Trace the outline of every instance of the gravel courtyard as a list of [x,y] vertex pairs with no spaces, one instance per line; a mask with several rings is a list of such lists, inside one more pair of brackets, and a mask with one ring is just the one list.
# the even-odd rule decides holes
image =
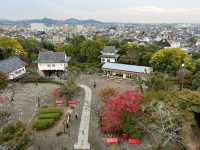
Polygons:
[[59,85],[51,84],[34,84],[30,83],[26,84],[15,83],[10,85],[8,85],[10,86],[3,91],[1,91],[0,96],[7,96],[10,100],[11,101],[12,99],[12,94],[13,96],[13,101],[11,102],[9,104],[12,109],[11,116],[11,122],[18,120],[20,120],[25,123],[30,123],[31,120],[34,115],[37,108],[36,106],[38,98],[40,99],[40,102],[41,106],[52,105],[54,104],[54,99],[52,96],[52,92],[55,88],[59,87]]

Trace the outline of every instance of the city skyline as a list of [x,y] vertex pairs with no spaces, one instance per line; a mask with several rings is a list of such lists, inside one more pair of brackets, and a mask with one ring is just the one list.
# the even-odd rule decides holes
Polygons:
[[33,1],[27,0],[8,0],[1,3],[4,5],[0,5],[0,19],[16,20],[44,18],[44,17],[56,19],[66,19],[70,18],[87,19],[94,19],[106,22],[134,22],[153,23],[151,22],[160,23],[171,23],[175,22],[194,23],[200,23],[200,8],[197,8],[200,4],[197,0],[189,0],[191,1],[183,0],[179,0],[175,1],[171,0],[166,1],[162,0],[159,1],[155,0],[142,0],[138,1],[134,0],[117,0],[119,1],[111,0],[86,0],[82,1],[76,0],[71,1],[67,0],[37,0]]

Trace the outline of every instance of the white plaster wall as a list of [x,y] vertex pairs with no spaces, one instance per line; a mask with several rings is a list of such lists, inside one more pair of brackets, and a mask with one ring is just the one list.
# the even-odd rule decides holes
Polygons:
[[66,63],[41,63],[39,64],[38,65],[38,69],[41,70],[63,70],[64,71],[68,66],[68,64]]
[[[116,59],[114,58],[101,58],[101,61],[102,63],[109,62],[113,63],[116,62]],[[110,61],[107,60],[109,59]],[[104,60],[103,61],[103,59],[104,59]]]
[[11,80],[16,78],[26,73],[26,68],[24,67],[19,69],[18,69],[8,74],[8,79],[10,79]]
[[117,54],[115,53],[108,53],[102,52],[103,55],[112,55],[112,56]]

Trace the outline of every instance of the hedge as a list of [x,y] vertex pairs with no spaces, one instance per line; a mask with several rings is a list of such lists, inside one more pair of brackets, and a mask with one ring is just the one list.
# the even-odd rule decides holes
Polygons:
[[58,108],[54,107],[48,107],[46,108],[42,108],[39,110],[39,114],[43,114],[48,113],[46,114],[51,113],[57,113],[62,114],[62,110]]
[[50,114],[46,113],[44,114],[40,114],[36,117],[39,119],[53,119],[58,120],[60,117],[60,113],[48,113]]
[[36,118],[38,119],[34,120],[33,124],[33,128],[36,128],[38,130],[46,129],[54,125],[55,121],[54,119],[40,119]]
[[32,125],[33,127],[34,128],[38,130],[46,129],[51,127],[55,124],[57,120],[59,120],[62,115],[62,110],[58,108],[54,107],[49,107],[45,108],[41,108],[38,113]]

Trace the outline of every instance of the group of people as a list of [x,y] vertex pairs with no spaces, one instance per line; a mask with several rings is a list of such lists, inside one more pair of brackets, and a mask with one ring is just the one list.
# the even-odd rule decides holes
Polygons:
[[[69,124],[72,119],[72,114],[68,112],[65,114],[65,120],[64,118],[63,125],[64,133],[67,133],[67,129],[69,128]],[[75,117],[77,121],[78,119],[78,114],[79,113],[75,112]],[[69,135],[69,132],[68,133]]]

